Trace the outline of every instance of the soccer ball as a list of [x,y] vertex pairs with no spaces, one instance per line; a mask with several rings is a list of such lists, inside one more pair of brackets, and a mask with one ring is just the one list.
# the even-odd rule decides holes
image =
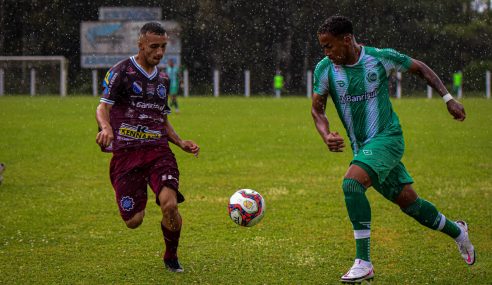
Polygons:
[[255,225],[263,218],[265,211],[266,207],[265,202],[261,194],[253,190],[249,189],[240,189],[233,194],[230,198],[228,209],[229,215],[232,220],[237,224],[241,226],[250,227]]

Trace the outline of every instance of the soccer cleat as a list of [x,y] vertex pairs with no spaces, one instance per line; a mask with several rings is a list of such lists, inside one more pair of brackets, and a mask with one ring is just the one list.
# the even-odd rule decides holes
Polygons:
[[466,223],[466,222],[459,220],[460,221],[456,221],[457,226],[460,228],[464,235],[463,236],[460,241],[456,241],[457,245],[462,257],[467,264],[472,266],[475,262],[475,253],[474,246],[471,244],[468,233],[468,227]]
[[163,260],[166,268],[167,269],[171,272],[173,272],[180,273],[184,271],[183,267],[180,264],[178,260],[179,259],[165,259]]
[[340,281],[343,283],[360,283],[366,281],[371,281],[374,277],[374,270],[372,264],[366,262],[365,265],[361,259],[355,259],[355,261],[353,265],[347,273],[341,277]]

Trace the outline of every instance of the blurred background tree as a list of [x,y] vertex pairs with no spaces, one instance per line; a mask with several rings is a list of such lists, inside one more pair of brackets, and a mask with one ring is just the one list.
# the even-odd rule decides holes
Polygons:
[[[235,0],[216,1],[212,0],[146,1],[137,0],[117,1],[102,0],[74,1],[48,0],[0,0],[0,55],[63,55],[70,60],[70,92],[90,93],[90,70],[80,69],[80,22],[85,21],[96,21],[98,17],[98,8],[104,6],[128,6],[161,7],[164,20],[175,20],[182,25],[182,62],[189,71],[193,93],[210,94],[212,89],[212,69],[221,70],[221,87],[223,93],[243,93],[243,70],[250,69],[252,93],[271,93],[274,73],[278,68],[285,78],[285,88],[288,93],[304,93],[306,70],[313,70],[316,64],[323,56],[316,39],[316,29],[329,15],[340,14],[350,17],[354,23],[357,40],[368,46],[391,47],[425,62],[435,70],[447,84],[451,84],[452,74],[460,69],[464,73],[464,90],[484,89],[484,70],[492,70],[492,30],[490,1],[451,0],[443,1],[370,0],[362,1],[353,0],[320,2],[311,0],[271,0],[257,1]],[[405,88],[423,90],[425,83],[408,78],[405,82]]]

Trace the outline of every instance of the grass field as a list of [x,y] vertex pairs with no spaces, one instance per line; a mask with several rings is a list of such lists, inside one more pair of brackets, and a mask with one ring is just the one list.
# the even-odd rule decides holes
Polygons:
[[[185,268],[185,274],[174,275],[164,270],[161,261],[163,242],[159,226],[160,210],[150,198],[144,223],[137,230],[128,230],[120,219],[108,175],[109,155],[101,153],[95,142],[96,127],[94,112],[98,99],[93,97],[0,97],[0,161],[6,163],[5,181],[0,187],[0,284],[338,284],[338,279],[352,264],[355,250],[351,225],[347,217],[340,182],[352,156],[349,150],[339,154],[329,153],[316,132],[310,116],[310,100],[303,98],[286,98],[279,100],[264,98],[181,98],[181,114],[171,115],[171,122],[181,137],[195,140],[202,147],[199,159],[174,148],[181,171],[181,189],[188,200],[179,207],[184,219],[179,258]],[[469,223],[472,241],[477,249],[477,264],[470,268],[463,262],[452,239],[420,226],[372,189],[367,192],[372,208],[372,256],[376,274],[374,284],[492,284],[492,99],[463,99],[469,117],[464,123],[455,122],[448,114],[441,99],[405,99],[393,102],[403,126],[407,146],[403,160],[416,182],[414,187],[421,196],[431,201],[448,217],[455,219],[463,218]],[[242,228],[235,225],[227,215],[227,198],[238,188],[253,188],[263,194],[268,207],[263,222],[252,228]],[[333,129],[345,134],[330,103],[328,113]]]

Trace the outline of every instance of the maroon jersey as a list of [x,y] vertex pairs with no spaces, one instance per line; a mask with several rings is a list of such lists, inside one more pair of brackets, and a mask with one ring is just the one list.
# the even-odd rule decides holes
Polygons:
[[136,61],[134,55],[126,60],[121,61],[110,69],[107,73],[103,83],[104,92],[100,100],[102,102],[113,105],[110,114],[110,122],[113,130],[114,140],[111,147],[102,150],[105,151],[116,151],[127,148],[161,145],[168,146],[167,134],[164,128],[164,123],[167,118],[167,114],[171,113],[168,103],[168,99],[167,92],[169,88],[169,79],[165,74],[159,73],[157,68],[149,75]]

